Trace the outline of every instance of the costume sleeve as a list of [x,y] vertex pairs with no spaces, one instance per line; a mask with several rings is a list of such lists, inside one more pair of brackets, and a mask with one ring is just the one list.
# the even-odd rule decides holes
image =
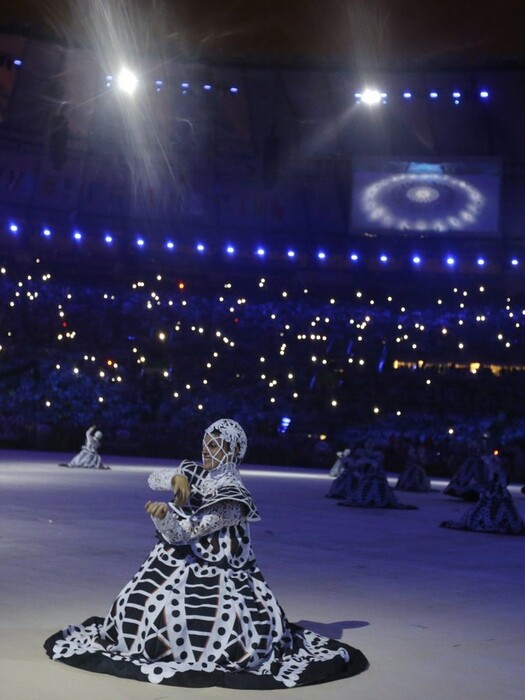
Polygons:
[[179,468],[175,468],[173,469],[163,469],[157,470],[151,473],[148,478],[148,485],[152,490],[161,491],[172,491],[171,481],[174,476],[178,475],[182,475],[183,471]]
[[171,480],[174,476],[179,475],[186,476],[192,487],[201,477],[203,468],[200,464],[187,460],[183,460],[177,468],[156,470],[149,475],[148,480],[148,485],[152,490],[165,491],[172,491]]
[[159,533],[171,544],[187,544],[222,528],[235,525],[245,518],[242,505],[234,501],[222,501],[210,507],[201,509],[198,513],[186,518],[178,518],[171,509],[163,519],[151,517]]
[[93,443],[94,439],[93,434],[94,430],[94,426],[92,426],[86,431],[85,440],[85,445],[88,449],[92,450],[93,448]]

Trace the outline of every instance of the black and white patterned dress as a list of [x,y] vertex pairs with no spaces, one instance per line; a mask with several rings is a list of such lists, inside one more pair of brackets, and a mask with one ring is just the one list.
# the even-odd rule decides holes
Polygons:
[[390,486],[383,468],[379,462],[366,465],[361,465],[358,478],[351,481],[346,482],[347,487],[344,496],[345,500],[338,503],[341,506],[371,508],[385,508],[409,510],[416,510],[417,506],[399,503],[393,490]]
[[105,618],[91,618],[79,625],[73,625],[50,637],[44,645],[49,657],[87,670],[168,685],[194,687],[216,686],[260,689],[285,688],[355,675],[367,667],[367,660],[359,650],[289,623],[256,564],[251,544],[248,521],[259,520],[256,506],[232,464],[206,473],[198,463],[184,461],[178,471],[162,470],[151,475],[149,481],[151,488],[169,490],[172,474],[181,472],[189,478],[192,492],[189,507],[178,508],[170,504],[170,511],[162,521],[154,518],[160,540],[132,580],[124,587]]
[[445,521],[441,523],[441,527],[452,529],[479,532],[510,535],[525,535],[525,524],[513,501],[511,494],[506,486],[506,476],[500,471],[496,469],[489,487],[481,493],[479,501],[470,507],[458,521]]

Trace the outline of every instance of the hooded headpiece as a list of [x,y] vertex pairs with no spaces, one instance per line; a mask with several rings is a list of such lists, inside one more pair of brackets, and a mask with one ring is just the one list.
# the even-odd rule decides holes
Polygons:
[[221,464],[228,462],[235,464],[240,463],[244,457],[247,447],[247,437],[242,427],[235,420],[223,418],[216,421],[205,429],[205,435],[213,436],[219,442],[222,452],[219,458]]

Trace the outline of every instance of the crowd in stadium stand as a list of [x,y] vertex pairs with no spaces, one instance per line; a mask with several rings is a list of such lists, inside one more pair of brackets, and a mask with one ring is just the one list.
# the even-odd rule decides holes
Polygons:
[[[0,445],[59,450],[78,450],[87,427],[95,423],[103,429],[105,452],[176,457],[192,449],[205,424],[225,413],[238,419],[250,433],[250,462],[330,466],[336,450],[370,436],[404,453],[409,445],[423,440],[438,455],[462,450],[466,441],[484,437],[492,447],[514,455],[508,466],[514,479],[522,474],[521,451],[525,443],[525,414],[515,399],[525,391],[524,342],[525,302],[491,288],[492,283],[442,284],[439,292],[401,297],[401,293],[372,293],[351,283],[344,293],[331,293],[328,285],[306,286],[272,281],[272,274],[254,276],[252,282],[211,281],[205,290],[159,274],[148,274],[144,279],[80,282],[49,273],[43,262],[12,266],[7,262],[1,267],[0,408]],[[430,473],[449,473],[448,456],[431,465]]]

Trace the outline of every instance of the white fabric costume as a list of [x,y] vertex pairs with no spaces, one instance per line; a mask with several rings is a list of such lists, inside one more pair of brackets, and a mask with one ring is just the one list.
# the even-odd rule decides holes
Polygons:
[[367,661],[360,651],[289,623],[256,564],[251,544],[249,522],[258,520],[259,516],[252,498],[242,482],[236,465],[246,452],[246,437],[240,425],[228,419],[212,424],[205,433],[214,443],[215,468],[208,471],[199,463],[184,461],[177,470],[156,471],[147,479],[151,488],[171,491],[173,476],[185,475],[191,488],[189,504],[179,507],[169,503],[169,513],[163,518],[153,518],[160,540],[135,576],[122,590],[105,618],[90,618],[80,625],[71,626],[49,638],[44,645],[48,654],[53,659],[88,670],[174,686],[248,688],[260,689],[285,688],[355,675],[366,668]]
[[60,466],[65,466],[75,468],[100,469],[109,469],[109,467],[105,466],[98,452],[103,435],[101,431],[97,430],[95,426],[91,426],[86,432],[85,443],[78,454],[68,463]]

